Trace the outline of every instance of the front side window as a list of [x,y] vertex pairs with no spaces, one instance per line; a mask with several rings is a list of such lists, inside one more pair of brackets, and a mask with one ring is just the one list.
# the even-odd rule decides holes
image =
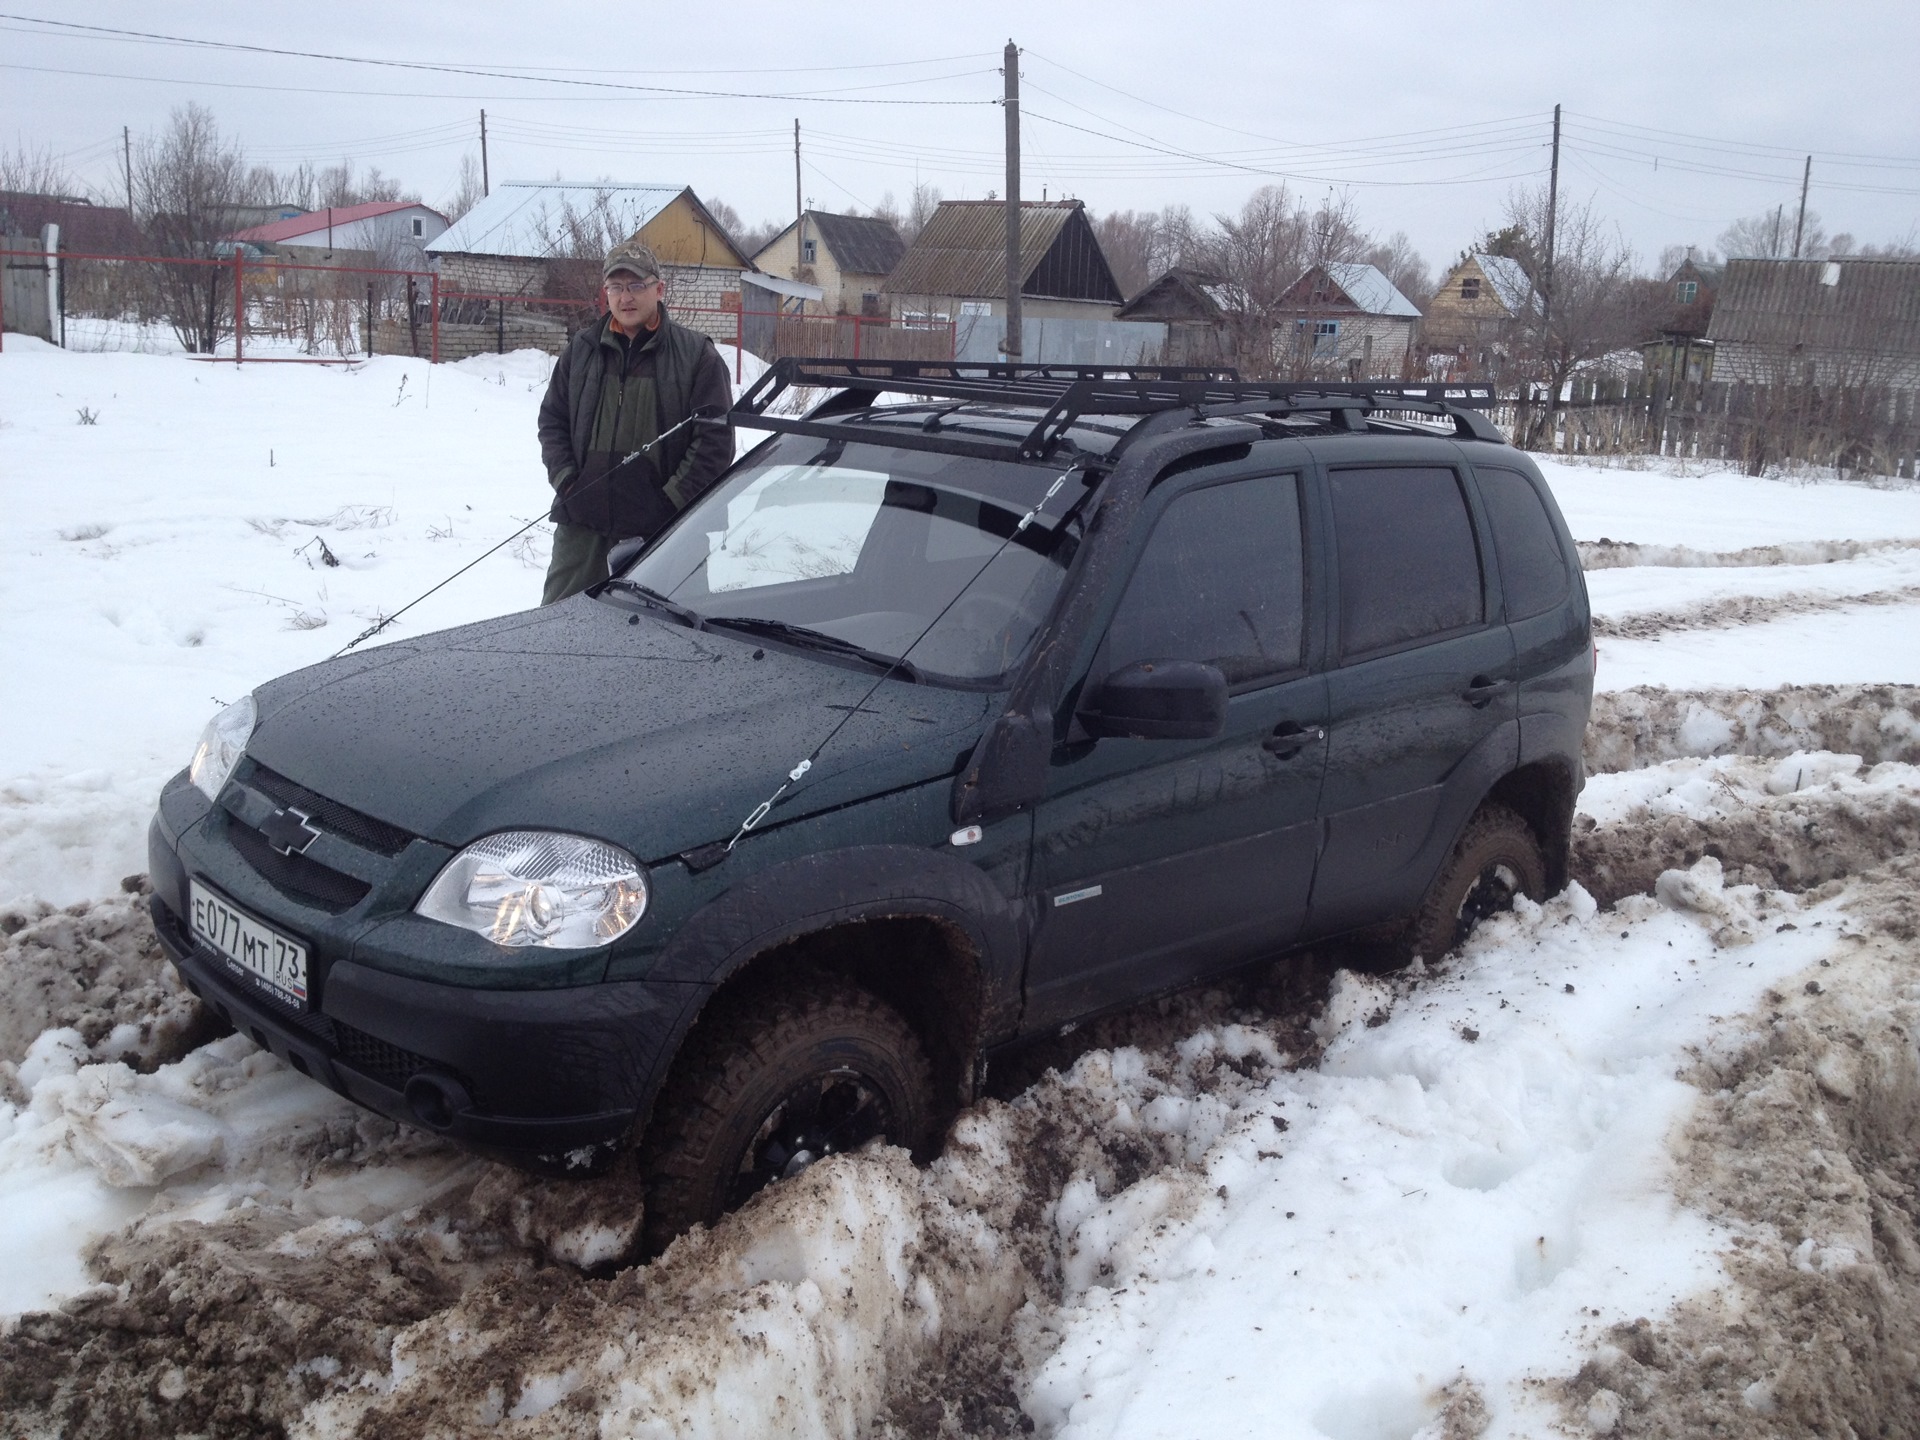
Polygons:
[[1243,684],[1299,668],[1304,658],[1304,574],[1297,477],[1283,475],[1256,477],[1189,491],[1171,501],[1153,530],[1108,631],[1105,664],[1109,672],[1138,661],[1185,659],[1216,665],[1231,684]]
[[1459,480],[1453,469],[1438,467],[1337,469],[1330,474],[1339,568],[1342,652],[1348,658],[1401,646],[1479,624],[1485,616],[1478,546]]
[[1694,281],[1681,281],[1676,283],[1676,301],[1682,305],[1689,305],[1695,302],[1698,291],[1698,283]]
[[1466,301],[1474,301],[1478,299],[1480,294],[1480,279],[1472,277],[1462,278],[1461,285],[1461,300]]
[[[1077,542],[1061,518],[1085,488],[1074,480],[1023,531],[1015,532],[1059,472],[1054,469],[790,435],[779,437],[749,464],[724,476],[623,577],[724,630],[730,622],[768,621],[813,632],[888,658],[904,657],[928,679],[980,683],[1003,677],[1024,653],[1051,607]],[[624,604],[618,586],[604,597]]]

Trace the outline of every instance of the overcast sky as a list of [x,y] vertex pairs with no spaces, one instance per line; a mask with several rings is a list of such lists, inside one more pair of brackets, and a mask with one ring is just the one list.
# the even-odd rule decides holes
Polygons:
[[[1437,267],[1495,221],[1511,188],[1545,180],[1552,105],[1565,106],[1561,194],[1594,203],[1649,262],[1668,243],[1711,245],[1732,218],[1796,204],[1803,156],[1813,154],[1811,211],[1864,244],[1920,237],[1920,4],[1902,3],[1449,4],[1013,3],[609,4],[495,3],[428,6],[344,0],[300,8],[203,0],[190,6],[110,0],[0,0],[0,143],[52,150],[102,193],[118,193],[121,126],[138,138],[190,99],[208,106],[254,161],[376,164],[435,203],[452,191],[462,154],[477,153],[478,110],[488,110],[492,178],[672,181],[733,205],[748,222],[793,213],[792,121],[802,122],[805,197],[819,209],[867,209],[923,180],[950,197],[980,198],[1002,185],[999,49],[1011,37],[1023,47],[1024,195],[1080,196],[1096,211],[1185,203],[1201,214],[1235,208],[1259,184],[1285,181],[1313,196],[1344,188],[1372,231],[1404,230]],[[494,72],[483,76],[203,47],[46,28],[28,17],[203,40]],[[673,91],[753,92],[781,98],[713,98]]]

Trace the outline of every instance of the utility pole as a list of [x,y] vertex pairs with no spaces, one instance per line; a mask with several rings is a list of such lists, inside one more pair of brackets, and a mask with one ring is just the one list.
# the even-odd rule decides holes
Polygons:
[[128,217],[130,224],[134,221],[133,181],[131,171],[130,127],[123,125],[123,145],[127,198]]
[[480,109],[480,144],[482,164],[483,196],[490,195],[486,117],[485,109]]
[[1811,154],[1806,159],[1803,171],[1803,181],[1800,195],[1798,215],[1796,222],[1792,256],[1796,259],[1801,258],[1807,197],[1810,180]]
[[1018,47],[1010,39],[1004,50],[1004,83],[1006,192],[1005,196],[1006,308],[1005,357],[1011,364],[1022,356],[1020,152]]
[[796,116],[794,123],[794,134],[796,263],[793,278],[799,280],[805,265],[805,216],[802,187],[801,130],[800,122]]

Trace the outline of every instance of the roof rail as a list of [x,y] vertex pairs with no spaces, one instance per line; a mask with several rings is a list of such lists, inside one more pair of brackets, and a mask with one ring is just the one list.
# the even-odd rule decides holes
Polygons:
[[[1457,437],[1505,444],[1505,437],[1482,411],[1496,403],[1492,386],[1450,383],[1242,381],[1231,368],[1182,366],[1110,366],[948,361],[801,360],[781,358],[736,402],[731,419],[754,428],[846,438],[852,414],[887,394],[1037,408],[1043,413],[1023,439],[1009,443],[889,429],[887,443],[985,458],[1031,460],[1042,459],[1077,421],[1087,416],[1152,416],[1190,410],[1194,419],[1325,412],[1340,429],[1365,430],[1365,416],[1376,413],[1408,413],[1452,420]],[[768,408],[785,391],[804,387],[838,391],[813,413],[835,415],[833,424],[769,415]]]

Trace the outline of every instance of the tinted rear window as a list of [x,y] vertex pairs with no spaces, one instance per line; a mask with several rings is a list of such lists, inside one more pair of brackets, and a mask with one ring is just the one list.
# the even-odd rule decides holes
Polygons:
[[1457,475],[1450,469],[1437,467],[1334,470],[1331,477],[1340,578],[1342,651],[1349,656],[1390,648],[1473,625],[1483,620],[1482,578],[1474,531]]
[[1569,577],[1560,542],[1540,495],[1527,477],[1513,470],[1476,467],[1476,474],[1491,522],[1509,620],[1517,620],[1540,614],[1558,605],[1568,594]]

